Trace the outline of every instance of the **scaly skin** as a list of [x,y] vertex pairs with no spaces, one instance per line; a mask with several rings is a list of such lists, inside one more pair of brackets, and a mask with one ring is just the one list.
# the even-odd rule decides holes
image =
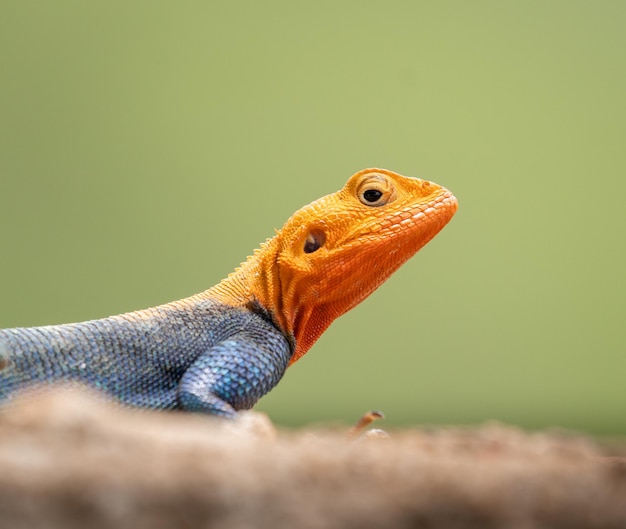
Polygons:
[[449,191],[433,183],[403,176],[385,169],[366,169],[352,176],[342,190],[322,198],[297,211],[274,237],[266,241],[249,259],[219,284],[197,295],[154,308],[77,324],[0,330],[0,399],[7,399],[21,389],[61,381],[74,381],[87,384],[126,404],[161,409],[186,409],[234,418],[237,410],[250,408],[279,381],[287,367],[304,355],[333,321],[363,300],[443,228],[457,210],[457,201]]

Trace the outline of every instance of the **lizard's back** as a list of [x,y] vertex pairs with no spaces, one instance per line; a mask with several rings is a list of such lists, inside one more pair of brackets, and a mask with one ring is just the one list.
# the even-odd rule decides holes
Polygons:
[[245,329],[267,332],[271,324],[255,313],[210,299],[192,302],[184,300],[141,311],[78,323],[25,328],[0,329],[0,367],[5,366],[0,372],[0,401],[19,390],[55,382],[80,382],[104,392],[127,404],[149,408],[174,409],[178,407],[177,390],[182,376],[197,358],[217,344]]

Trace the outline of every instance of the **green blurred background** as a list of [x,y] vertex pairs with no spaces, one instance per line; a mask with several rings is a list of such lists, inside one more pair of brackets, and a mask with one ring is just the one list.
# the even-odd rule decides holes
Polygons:
[[390,425],[503,421],[531,428],[557,426],[604,434],[626,434],[625,235],[626,153],[626,1],[478,1],[352,2],[60,1],[3,0],[0,6],[0,238],[0,327],[39,325],[89,319],[156,305],[206,289],[226,275],[297,208],[342,186],[351,173],[372,165],[440,182],[457,194],[461,208],[449,226],[366,302],[336,322],[309,353],[288,371],[282,383],[257,406],[280,424],[297,425],[321,421],[352,421],[369,408],[383,409]]

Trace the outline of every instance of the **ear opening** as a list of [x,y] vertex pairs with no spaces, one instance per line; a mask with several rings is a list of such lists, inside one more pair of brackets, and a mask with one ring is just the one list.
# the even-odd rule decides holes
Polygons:
[[312,229],[308,234],[305,240],[303,251],[308,254],[316,251],[320,248],[323,247],[326,241],[326,234],[322,230],[316,229]]

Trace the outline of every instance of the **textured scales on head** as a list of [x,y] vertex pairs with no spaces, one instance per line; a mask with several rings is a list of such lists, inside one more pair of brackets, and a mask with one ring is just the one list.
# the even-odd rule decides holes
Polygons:
[[231,275],[209,292],[227,302],[241,304],[256,302],[266,310],[281,330],[295,342],[294,362],[306,352],[333,321],[366,298],[444,227],[457,210],[457,201],[449,191],[434,183],[419,179],[406,177],[384,169],[365,169],[352,176],[341,190],[317,200],[297,211],[274,237],[268,240]]

